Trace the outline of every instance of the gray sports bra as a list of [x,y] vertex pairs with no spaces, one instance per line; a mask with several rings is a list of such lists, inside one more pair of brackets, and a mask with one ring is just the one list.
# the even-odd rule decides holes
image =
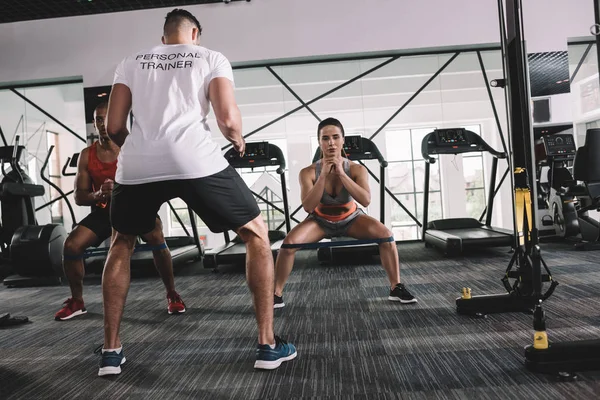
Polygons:
[[[321,203],[325,205],[342,205],[350,202],[354,199],[352,197],[343,185],[341,191],[333,197],[324,190],[323,194],[321,198]],[[350,165],[349,160],[345,159],[344,158],[343,165],[344,170],[349,177],[350,175]],[[322,165],[321,159],[316,162],[316,179],[318,179],[321,171]]]

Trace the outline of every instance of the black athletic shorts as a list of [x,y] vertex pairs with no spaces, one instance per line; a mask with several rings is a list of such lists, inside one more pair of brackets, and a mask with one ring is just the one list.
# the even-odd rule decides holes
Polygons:
[[91,230],[98,238],[97,243],[101,243],[112,235],[112,228],[110,220],[110,212],[108,207],[106,208],[95,207],[91,213],[78,223],[79,226],[83,226]]
[[222,171],[209,176],[195,179],[171,180],[132,185],[128,185],[115,183],[112,194],[110,214],[112,225],[117,231],[124,234],[139,235],[150,232],[154,227],[155,217],[163,203],[175,198],[181,198],[204,222],[212,232],[217,233],[236,229],[248,223],[260,214],[259,207],[250,190],[241,177],[233,167],[229,166]]

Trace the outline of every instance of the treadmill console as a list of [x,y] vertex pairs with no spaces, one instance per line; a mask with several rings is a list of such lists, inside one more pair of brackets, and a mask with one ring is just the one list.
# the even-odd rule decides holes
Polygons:
[[245,152],[242,157],[233,149],[227,152],[225,156],[230,163],[234,162],[239,163],[241,162],[245,164],[254,162],[257,160],[270,160],[269,143],[267,142],[249,142],[251,143],[246,143]]
[[442,154],[459,154],[473,152],[487,152],[497,158],[506,158],[506,154],[498,151],[493,148],[483,140],[483,138],[474,132],[463,128],[449,128],[445,129],[437,129],[425,136],[421,143],[421,151],[424,159],[430,163],[435,163],[433,155]]
[[350,156],[354,154],[360,154],[364,153],[363,141],[361,136],[346,136],[345,139],[343,148],[347,155]]
[[557,134],[553,135],[545,136],[542,138],[544,143],[544,149],[547,157],[554,157],[575,156],[576,148],[573,135],[571,134]]
[[246,145],[244,155],[240,157],[239,153],[232,148],[227,151],[224,156],[231,166],[235,168],[252,168],[268,166],[279,166],[285,168],[285,160],[282,151],[276,146],[267,142],[247,142]]
[[435,136],[437,146],[469,146],[471,143],[466,134],[465,129],[461,128],[457,128],[455,129],[439,129],[435,131]]

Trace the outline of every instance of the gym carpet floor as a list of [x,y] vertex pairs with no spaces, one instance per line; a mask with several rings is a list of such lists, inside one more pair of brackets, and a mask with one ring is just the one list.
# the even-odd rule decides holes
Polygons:
[[[92,353],[103,339],[101,291],[98,278],[86,279],[84,293],[89,314],[64,322],[55,322],[52,316],[68,296],[68,287],[0,289],[0,312],[29,316],[31,323],[0,330],[0,399],[304,399],[597,399],[600,393],[600,372],[581,372],[575,382],[563,382],[555,377],[532,373],[524,368],[523,347],[533,342],[532,316],[520,313],[494,314],[483,320],[457,315],[454,302],[465,283],[473,289],[473,295],[503,292],[500,281],[511,255],[504,249],[482,252],[464,258],[447,259],[417,243],[399,244],[403,280],[419,300],[417,304],[405,305],[389,302],[385,275],[380,265],[319,265],[315,251],[300,251],[284,296],[287,307],[275,311],[276,333],[296,344],[299,357],[270,372],[253,370],[256,326],[243,269],[227,267],[214,274],[199,264],[185,266],[176,277],[176,285],[189,310],[182,316],[168,316],[163,286],[157,276],[133,279],[122,326],[122,337],[126,359],[121,376],[97,377],[99,356]],[[600,338],[600,275],[597,252],[578,252],[563,244],[543,244],[543,255],[560,286],[546,304],[549,339],[556,341]]]

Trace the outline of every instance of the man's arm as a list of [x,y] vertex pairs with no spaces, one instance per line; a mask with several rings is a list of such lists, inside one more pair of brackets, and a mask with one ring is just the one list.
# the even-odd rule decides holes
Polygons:
[[113,86],[109,99],[109,102],[107,112],[107,117],[106,125],[107,133],[114,142],[120,147],[122,146],[129,133],[127,126],[127,121],[132,105],[132,97],[130,89],[125,84],[118,83]]
[[364,207],[367,207],[370,203],[371,199],[370,190],[366,168],[361,165],[355,164],[351,166],[350,172],[352,177],[348,176],[341,168],[341,174],[339,174],[342,183],[352,197],[360,204]]
[[305,211],[309,214],[313,212],[320,202],[325,188],[325,178],[326,174],[323,170],[316,182],[314,180],[315,172],[313,168],[308,167],[301,170],[300,174],[301,196],[302,205]]
[[92,192],[92,181],[88,169],[89,152],[88,149],[84,149],[80,154],[75,181],[75,191],[74,193],[75,203],[80,206],[90,206],[100,201],[100,191],[96,192]]
[[242,154],[245,146],[242,134],[242,121],[241,114],[236,102],[232,83],[228,78],[222,77],[218,77],[211,80],[209,87],[209,99],[213,108],[219,128],[223,135],[229,142],[233,144],[235,149]]

